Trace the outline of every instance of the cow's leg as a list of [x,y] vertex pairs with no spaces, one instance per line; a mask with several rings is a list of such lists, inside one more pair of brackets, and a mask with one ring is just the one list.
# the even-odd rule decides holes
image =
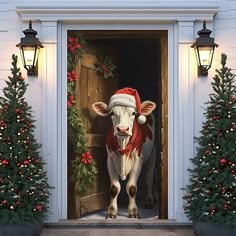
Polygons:
[[[145,166],[145,176],[144,176],[146,188],[145,199],[145,207],[148,208],[153,208],[154,202],[153,197],[153,193],[154,175],[156,163],[156,151],[155,144],[154,147],[153,146],[152,151],[149,157],[145,163],[144,168]],[[157,190],[158,189],[154,190],[157,191]]]
[[135,160],[134,165],[129,175],[129,179],[126,186],[126,190],[129,197],[128,214],[129,218],[140,218],[140,217],[136,203],[137,186],[137,182],[141,169],[143,161],[142,158],[141,158],[137,156]]
[[110,178],[111,184],[110,188],[111,200],[109,205],[108,210],[106,217],[106,219],[110,218],[115,219],[117,215],[118,211],[117,198],[119,194],[121,187],[120,188],[119,176],[115,168],[113,161],[111,157],[108,157],[107,162],[108,170]]

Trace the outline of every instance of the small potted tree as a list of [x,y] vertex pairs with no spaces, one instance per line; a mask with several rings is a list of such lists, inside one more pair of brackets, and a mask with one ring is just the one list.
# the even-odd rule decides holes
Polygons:
[[9,76],[6,82],[7,86],[2,91],[4,96],[0,97],[0,235],[9,236],[36,236],[40,234],[43,222],[47,215],[48,207],[49,194],[46,174],[43,169],[43,163],[39,153],[40,146],[36,141],[34,137],[34,121],[31,114],[31,108],[26,101],[24,97],[27,87],[27,85],[21,75],[20,71],[17,67],[17,56],[12,55],[12,66],[11,70],[12,76]]
[[210,99],[207,103],[207,107],[204,114],[206,119],[203,123],[200,137],[196,138],[198,145],[196,155],[192,160],[193,165],[192,169],[189,169],[190,175],[190,182],[186,189],[186,193],[184,197],[186,203],[184,208],[189,218],[193,220],[193,228],[197,236],[236,236],[236,144],[236,95],[235,76],[226,65],[227,56],[222,53],[221,60],[221,69],[217,70],[212,83],[213,93],[209,95]]

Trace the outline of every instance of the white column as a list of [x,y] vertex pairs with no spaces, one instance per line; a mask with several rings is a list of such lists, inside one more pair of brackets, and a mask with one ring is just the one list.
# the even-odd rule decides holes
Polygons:
[[46,163],[46,170],[47,170],[49,185],[54,188],[50,190],[51,194],[50,199],[50,213],[48,218],[48,222],[58,222],[60,213],[59,209],[60,195],[59,191],[60,189],[60,174],[58,173],[61,168],[61,162],[60,157],[57,152],[57,144],[58,140],[57,127],[58,118],[57,89],[57,21],[42,21],[41,41],[44,46],[42,52],[41,63],[42,67],[41,71],[42,89],[42,152],[43,158]]
[[178,99],[178,131],[176,143],[178,150],[174,159],[175,164],[174,165],[177,172],[175,175],[176,177],[174,186],[175,190],[176,206],[176,220],[179,222],[185,222],[188,220],[185,215],[183,209],[183,196],[184,192],[181,188],[185,187],[189,179],[187,170],[190,165],[189,159],[193,157],[193,145],[194,139],[193,135],[194,127],[193,107],[194,96],[193,92],[194,80],[194,53],[192,48],[190,47],[193,41],[194,26],[193,21],[178,21],[178,42],[179,64]]

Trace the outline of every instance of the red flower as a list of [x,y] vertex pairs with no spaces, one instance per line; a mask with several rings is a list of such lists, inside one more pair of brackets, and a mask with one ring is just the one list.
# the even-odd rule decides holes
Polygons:
[[68,39],[68,44],[67,48],[72,52],[70,53],[75,53],[76,48],[79,49],[80,49],[81,46],[79,42],[78,43],[78,38],[73,38],[69,36]]
[[86,153],[85,151],[82,155],[82,159],[81,162],[85,164],[89,164],[93,162],[92,161],[93,157],[92,157],[90,152],[88,150]]
[[67,107],[70,108],[71,105],[75,103],[75,99],[73,95],[68,95],[67,103]]
[[77,75],[74,70],[73,68],[71,72],[67,72],[67,76],[68,82],[72,82],[77,80]]

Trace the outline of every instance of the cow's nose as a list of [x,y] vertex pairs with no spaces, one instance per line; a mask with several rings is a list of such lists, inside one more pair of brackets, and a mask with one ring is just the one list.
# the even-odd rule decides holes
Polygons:
[[127,133],[129,131],[129,127],[127,126],[117,126],[117,131],[123,133]]

